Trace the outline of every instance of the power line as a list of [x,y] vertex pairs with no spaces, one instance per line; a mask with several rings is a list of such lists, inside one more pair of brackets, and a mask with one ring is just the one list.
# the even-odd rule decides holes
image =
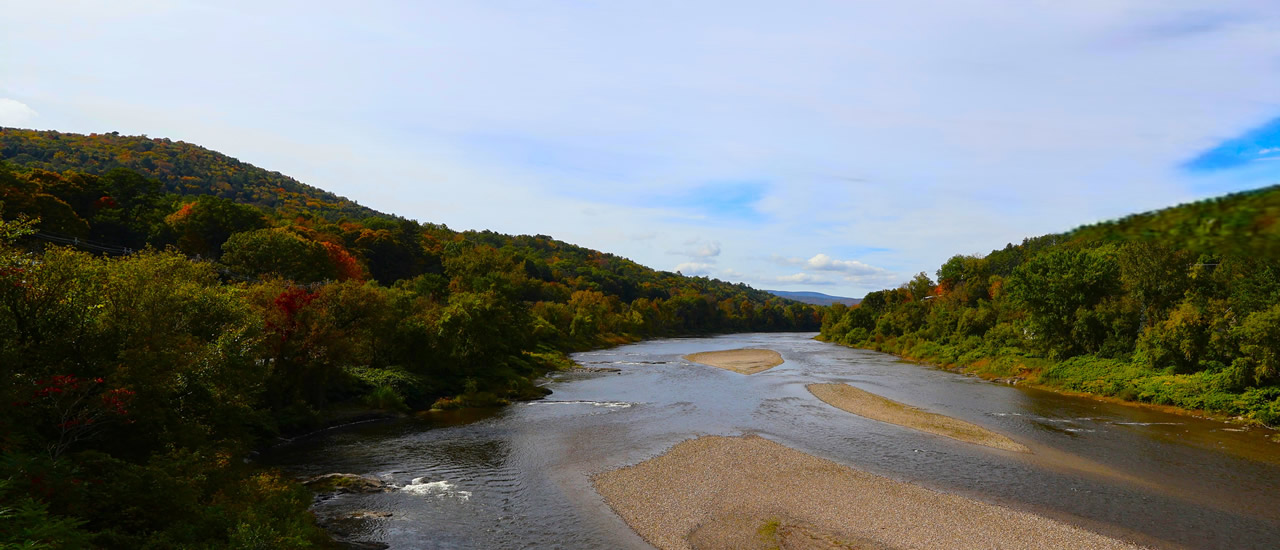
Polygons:
[[136,250],[128,247],[120,247],[71,236],[64,235],[43,231],[39,231],[28,236],[49,242],[71,245],[87,249],[110,254],[127,255],[136,252]]

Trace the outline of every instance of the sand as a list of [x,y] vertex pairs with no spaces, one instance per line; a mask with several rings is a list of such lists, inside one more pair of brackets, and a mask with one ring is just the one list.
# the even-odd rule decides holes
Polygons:
[[686,360],[697,363],[720,368],[747,375],[759,373],[781,364],[785,361],[777,351],[764,349],[736,349],[734,350],[703,352],[683,356]]
[[1138,547],[1058,521],[869,474],[797,451],[757,436],[735,437],[708,436],[680,443],[658,458],[593,477],[593,483],[604,499],[642,538],[662,549],[742,548],[817,549],[979,548],[1026,549],[1055,548],[1090,549],[1130,549]]
[[949,417],[924,411],[865,391],[846,384],[827,383],[806,385],[812,394],[828,404],[854,414],[882,422],[890,423],[967,442],[1010,451],[1029,453],[1029,448],[1002,435],[973,424]]

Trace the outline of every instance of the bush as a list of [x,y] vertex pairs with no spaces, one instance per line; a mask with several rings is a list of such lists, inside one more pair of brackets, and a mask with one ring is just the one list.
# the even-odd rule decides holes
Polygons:
[[41,550],[90,548],[89,536],[79,528],[84,524],[83,520],[53,515],[48,511],[48,504],[25,495],[12,488],[13,482],[8,479],[0,479],[0,550]]
[[[376,408],[386,408],[390,410],[402,410],[406,408],[421,408],[427,405],[433,392],[431,386],[424,377],[396,368],[347,367],[343,371],[354,380],[365,403]],[[373,403],[383,403],[391,407],[385,407]]]
[[1243,393],[1237,401],[1239,408],[1251,418],[1264,424],[1272,426],[1280,425],[1280,387],[1273,386],[1262,388],[1251,388]]
[[405,398],[393,387],[389,385],[383,385],[376,388],[362,397],[362,402],[367,406],[377,409],[400,412],[407,412],[409,409],[405,402]]

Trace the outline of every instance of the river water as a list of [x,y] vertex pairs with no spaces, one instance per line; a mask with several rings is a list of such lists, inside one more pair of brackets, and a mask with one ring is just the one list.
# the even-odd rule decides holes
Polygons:
[[[988,382],[870,352],[814,341],[811,333],[777,333],[657,340],[573,355],[584,366],[622,369],[618,372],[556,373],[547,384],[554,392],[548,399],[494,410],[425,414],[415,418],[340,428],[275,449],[264,460],[299,475],[345,472],[378,476],[399,488],[387,493],[339,495],[316,503],[315,512],[324,518],[360,512],[389,512],[391,516],[345,523],[358,540],[382,541],[394,548],[649,548],[609,509],[591,487],[589,476],[654,457],[682,440],[704,435],[757,434],[793,448],[887,477],[1063,520],[1109,535],[1160,548],[1280,548],[1280,444],[1267,440],[1268,431]],[[904,403],[988,427],[1032,448],[1031,455],[989,449],[858,417],[820,402],[804,388],[813,382],[843,382]],[[744,347],[768,348],[780,352],[786,363],[749,377],[682,360],[687,353]]]

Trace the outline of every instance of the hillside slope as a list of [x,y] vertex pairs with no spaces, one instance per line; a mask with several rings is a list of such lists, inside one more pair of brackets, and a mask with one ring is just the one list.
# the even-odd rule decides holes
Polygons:
[[269,208],[302,210],[332,218],[339,216],[362,218],[382,214],[345,198],[303,183],[277,172],[266,170],[194,144],[162,138],[120,135],[116,132],[86,135],[53,131],[40,131],[0,127],[0,157],[20,168],[36,168],[58,172],[71,170],[100,176],[115,168],[125,168],[161,183],[167,192],[185,195],[212,195],[242,203]]
[[1267,258],[1280,258],[1280,200],[1280,185],[1276,185],[1133,215],[1117,220],[1084,226],[1067,233],[1064,237],[1086,241],[1101,241],[1118,242],[1144,240],[1198,253],[1244,256],[1249,255]]
[[1027,239],[984,256],[954,256],[936,271],[937,281],[923,272],[902,287],[869,293],[858,308],[833,307],[825,314],[821,337],[833,342],[882,350],[1000,378],[1017,378],[1056,388],[1244,417],[1269,425],[1280,425],[1280,226],[1280,187],[1275,186],[1077,228],[1070,232]]
[[[148,190],[156,199],[164,194],[210,196],[265,209],[264,214],[280,222],[298,213],[334,222],[302,222],[329,227],[346,225],[342,236],[352,248],[396,248],[392,247],[358,247],[351,236],[353,227],[391,232],[421,229],[437,242],[459,238],[497,248],[507,248],[529,265],[530,275],[549,281],[556,276],[573,279],[578,287],[604,291],[629,302],[642,295],[652,298],[670,298],[673,294],[665,290],[686,282],[722,297],[741,293],[760,305],[772,299],[771,294],[742,285],[657,271],[617,256],[580,247],[545,236],[510,236],[487,231],[458,233],[436,224],[414,224],[361,206],[349,200],[285,176],[190,143],[143,136],[124,136],[114,133],[84,135],[61,132],[0,128],[0,158],[11,165],[11,170],[28,174],[27,179],[39,181],[51,201],[65,202],[75,210],[74,214],[52,207],[40,208],[40,198],[27,201],[10,199],[11,216],[22,203],[29,214],[43,214],[48,229],[77,237],[125,240],[123,246],[145,242],[156,245],[177,244],[188,252],[217,258],[222,244],[236,229],[259,228],[258,224],[241,221],[239,227],[232,223],[202,247],[186,247],[169,227],[152,228],[144,240],[125,238],[118,234],[84,231],[89,219],[101,213],[91,203],[101,196],[122,194],[54,174],[39,175],[40,170],[92,175],[97,186],[141,186],[138,182],[122,183],[122,171],[104,178],[120,168],[162,184],[161,194]],[[400,254],[365,249],[359,258],[374,278],[388,285],[412,272],[414,250],[399,250]],[[205,202],[161,198],[177,205],[168,217],[189,205],[202,206]],[[42,195],[40,191],[28,190],[28,196]],[[166,210],[168,204],[150,210]],[[380,221],[368,217],[387,218]]]

